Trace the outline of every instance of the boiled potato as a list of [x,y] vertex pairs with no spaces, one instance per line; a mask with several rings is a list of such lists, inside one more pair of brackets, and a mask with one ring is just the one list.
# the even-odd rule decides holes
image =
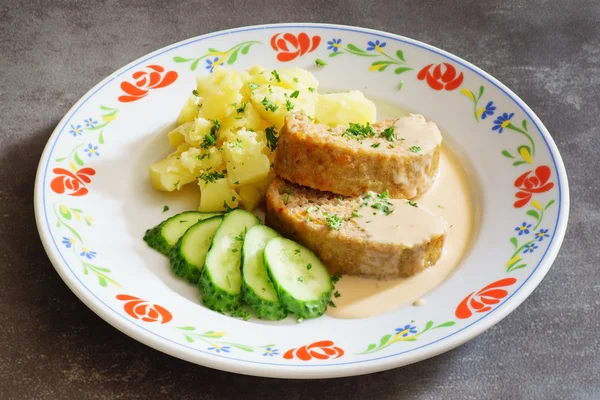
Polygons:
[[186,122],[177,127],[173,130],[168,133],[168,137],[170,145],[174,148],[178,147],[180,145],[186,141],[186,137],[191,126],[192,128],[193,122]]
[[197,92],[201,99],[202,104],[200,111],[202,117],[209,120],[222,120],[236,111],[232,104],[240,104],[242,100],[242,96],[240,92],[244,83],[241,74],[229,68],[224,68],[220,66],[214,69],[212,74],[197,78]]
[[236,140],[231,142],[225,142],[224,147],[224,154],[227,166],[227,176],[231,185],[246,185],[259,182],[267,176],[270,168],[270,163],[269,158],[262,152],[266,144],[257,141],[255,132],[249,131],[243,129],[238,131]]
[[253,105],[248,102],[237,105],[236,112],[221,122],[221,128],[219,132],[219,138],[225,138],[226,140],[233,139],[235,142],[235,137],[238,130],[242,128],[245,128],[249,130],[258,130],[262,129],[263,125],[260,115]]
[[212,129],[215,125],[215,121],[209,120],[202,117],[197,117],[193,123],[187,131],[186,133],[184,130],[185,141],[191,145],[197,147],[201,146],[205,139],[206,135],[210,134]]
[[257,206],[261,199],[261,193],[255,186],[249,185],[247,186],[240,187],[237,191],[239,195],[239,201],[242,206],[247,210],[251,211]]
[[[299,111],[304,111],[308,116],[315,117],[315,101],[313,93],[306,90],[298,91],[298,93],[292,90],[270,85],[260,85],[252,91],[251,96],[252,102],[262,118],[279,129],[283,126],[285,117],[290,110]],[[297,95],[297,97],[290,97]]]
[[201,102],[201,98],[193,94],[188,97],[176,121],[177,125],[180,125],[187,122],[192,122],[198,115],[199,110]]
[[235,190],[231,188],[229,182],[225,177],[212,182],[199,180],[199,184],[201,193],[199,211],[204,212],[226,211],[227,207],[231,208],[235,208],[239,205],[238,195]]
[[359,91],[351,91],[346,93],[318,94],[317,99],[316,118],[318,122],[332,126],[335,126],[340,124],[355,123],[363,124],[376,122],[376,108],[373,102],[369,100]]
[[190,172],[190,170],[183,165],[179,157],[169,157],[161,161],[150,166],[149,170],[151,182],[154,188],[161,191],[171,191],[178,190],[186,184],[195,181],[195,174]]
[[194,176],[198,176],[202,171],[206,171],[211,169],[218,170],[224,169],[224,163],[222,151],[216,147],[212,147],[207,150],[192,147],[188,150],[181,153],[180,158],[181,165],[188,169]]
[[318,88],[319,84],[315,76],[309,71],[296,67],[292,68],[289,68],[278,70],[279,75],[281,81],[280,86],[294,90],[307,90],[311,87],[315,92]]

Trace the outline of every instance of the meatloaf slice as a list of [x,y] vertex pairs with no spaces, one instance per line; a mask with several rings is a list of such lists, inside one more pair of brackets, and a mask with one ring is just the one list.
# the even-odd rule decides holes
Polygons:
[[[385,279],[404,277],[408,277],[436,263],[441,254],[448,223],[441,217],[407,200],[385,200],[387,196],[370,193],[365,196],[344,198],[329,192],[322,192],[295,184],[278,177],[269,186],[266,197],[267,212],[266,224],[275,229],[283,235],[313,250],[322,260],[328,268],[331,274],[338,273]],[[390,218],[390,227],[383,230],[386,238],[382,239],[382,235],[374,235],[368,225],[374,214],[380,215],[384,211],[390,213],[382,218]],[[424,231],[421,224],[413,224],[410,220],[435,225],[435,229]],[[400,207],[409,207],[401,212],[409,212],[409,217],[394,218],[395,213],[400,213]],[[402,243],[406,239],[394,240],[394,232],[399,233],[398,237],[412,236],[409,243]],[[393,213],[384,207],[394,208]]]
[[367,127],[355,125],[350,127],[342,125],[335,128],[315,123],[301,113],[291,113],[287,117],[280,134],[274,166],[275,172],[281,177],[304,186],[347,196],[357,196],[369,191],[381,192],[388,190],[393,198],[413,198],[427,191],[433,183],[437,173],[442,140],[441,134],[435,123],[426,121],[422,115],[411,114],[406,117],[384,120],[371,125],[371,130]]

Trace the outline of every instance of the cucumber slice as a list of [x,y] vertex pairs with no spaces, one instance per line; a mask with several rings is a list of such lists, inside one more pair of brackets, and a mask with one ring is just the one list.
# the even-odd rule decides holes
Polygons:
[[259,225],[250,229],[246,235],[243,246],[242,259],[242,293],[243,299],[257,314],[260,318],[270,320],[279,320],[285,318],[287,314],[286,308],[279,300],[274,287],[269,277],[263,261],[263,254],[266,244],[272,239],[280,236],[277,232],[270,228],[263,225]]
[[189,228],[170,251],[170,263],[174,273],[192,283],[197,284],[208,252],[214,236],[218,229],[223,217],[219,215],[198,222]]
[[232,211],[225,216],[213,239],[211,247],[207,255],[198,285],[205,305],[216,311],[233,311],[239,308],[241,301],[241,284],[242,280],[240,267],[243,241],[247,230],[260,223],[259,219],[250,212],[238,209]]
[[333,287],[329,274],[325,266],[313,252],[305,247],[291,240],[283,238],[275,238],[269,241],[264,251],[264,261],[271,279],[281,301],[289,311],[294,313],[303,318],[312,318],[320,316],[325,312],[332,293]]
[[187,229],[199,221],[218,215],[222,215],[222,213],[209,213],[194,211],[186,211],[178,214],[165,220],[153,228],[147,230],[144,236],[144,240],[149,246],[163,254],[168,255],[170,251]]

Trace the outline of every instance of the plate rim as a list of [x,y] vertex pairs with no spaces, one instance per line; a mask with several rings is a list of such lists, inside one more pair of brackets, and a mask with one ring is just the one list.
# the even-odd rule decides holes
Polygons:
[[[549,131],[529,106],[509,88],[485,71],[460,57],[431,45],[398,34],[356,26],[321,23],[280,23],[245,26],[207,33],[170,44],[140,57],[111,73],[82,95],[61,119],[48,139],[41,155],[36,174],[34,193],[34,212],[39,236],[49,260],[72,292],[90,309],[108,323],[130,337],[159,351],[196,364],[225,371],[249,375],[296,379],[313,378],[329,378],[367,374],[407,365],[429,358],[451,350],[472,339],[499,322],[518,307],[534,290],[549,271],[561,247],[567,229],[570,204],[568,178],[562,157]],[[374,359],[343,364],[315,365],[289,365],[260,363],[244,360],[202,355],[198,357],[187,351],[188,346],[163,337],[125,318],[103,302],[72,273],[49,239],[50,233],[44,224],[44,192],[45,164],[48,160],[64,124],[96,92],[132,68],[156,56],[187,44],[227,34],[251,31],[279,28],[323,28],[371,34],[407,43],[446,57],[457,62],[483,78],[500,90],[515,102],[537,127],[548,148],[558,176],[559,188],[559,206],[554,236],[538,264],[520,286],[497,307],[476,321],[442,338],[405,352],[396,353]],[[394,357],[404,353],[405,357],[399,364]],[[417,350],[421,351],[408,355]]]

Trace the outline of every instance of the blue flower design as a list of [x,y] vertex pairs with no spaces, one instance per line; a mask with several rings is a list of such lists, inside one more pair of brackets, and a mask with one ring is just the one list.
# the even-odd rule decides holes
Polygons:
[[214,351],[217,353],[223,352],[228,353],[230,352],[230,346],[220,346],[216,345],[213,347],[209,347],[208,350],[210,351]]
[[75,239],[66,237],[64,237],[62,238],[62,242],[66,247],[67,248],[71,248],[75,243]]
[[370,41],[368,41],[368,46],[366,50],[369,51],[375,50],[380,51],[382,50],[380,49],[386,46],[386,42],[381,42],[378,40],[374,41],[376,42]]
[[215,67],[218,65],[219,57],[215,57],[212,61],[210,58],[206,60],[207,65],[204,67],[212,73]]
[[518,231],[518,235],[520,236],[523,234],[529,234],[530,232],[529,230],[532,226],[532,224],[528,224],[525,222],[523,222],[522,225],[515,228],[515,231]]
[[70,133],[75,137],[79,135],[82,135],[83,131],[81,125],[76,125],[78,126],[71,125],[71,130],[68,132]]
[[497,108],[493,105],[493,101],[489,101],[491,102],[488,102],[484,109],[482,109],[481,119],[483,120],[486,119],[487,116],[492,116],[494,113],[496,109]]
[[81,251],[80,256],[85,256],[86,258],[91,260],[91,259],[96,257],[97,252],[93,251],[91,251],[88,249],[84,247],[81,248],[82,252]]
[[280,350],[276,349],[270,347],[268,347],[265,349],[265,353],[264,351],[263,356],[271,356],[271,357],[275,355],[279,355],[279,351]]
[[88,154],[88,157],[92,157],[94,155],[98,156],[100,155],[98,151],[99,146],[93,146],[91,143],[87,145],[89,147],[83,150]]
[[93,128],[97,123],[98,125],[98,121],[94,121],[93,118],[90,117],[84,121],[87,128]]
[[541,229],[535,234],[535,238],[540,242],[542,242],[545,237],[549,237],[548,231],[550,230],[546,229]]
[[508,113],[503,113],[502,115],[497,117],[497,118],[494,122],[493,121],[494,125],[491,130],[497,130],[500,135],[503,131],[503,129],[509,125],[511,119],[514,115],[514,113],[506,114]]
[[533,251],[539,247],[534,243],[528,244],[525,248],[523,253],[530,253],[535,252]]
[[327,42],[328,46],[327,48],[328,50],[332,50],[334,53],[338,51],[341,46],[340,44],[342,40],[343,39],[337,39],[333,38],[332,40]]
[[413,326],[409,324],[407,324],[402,328],[396,328],[395,330],[396,334],[400,334],[402,333],[401,337],[406,337],[410,334],[416,334],[417,332],[416,326]]

